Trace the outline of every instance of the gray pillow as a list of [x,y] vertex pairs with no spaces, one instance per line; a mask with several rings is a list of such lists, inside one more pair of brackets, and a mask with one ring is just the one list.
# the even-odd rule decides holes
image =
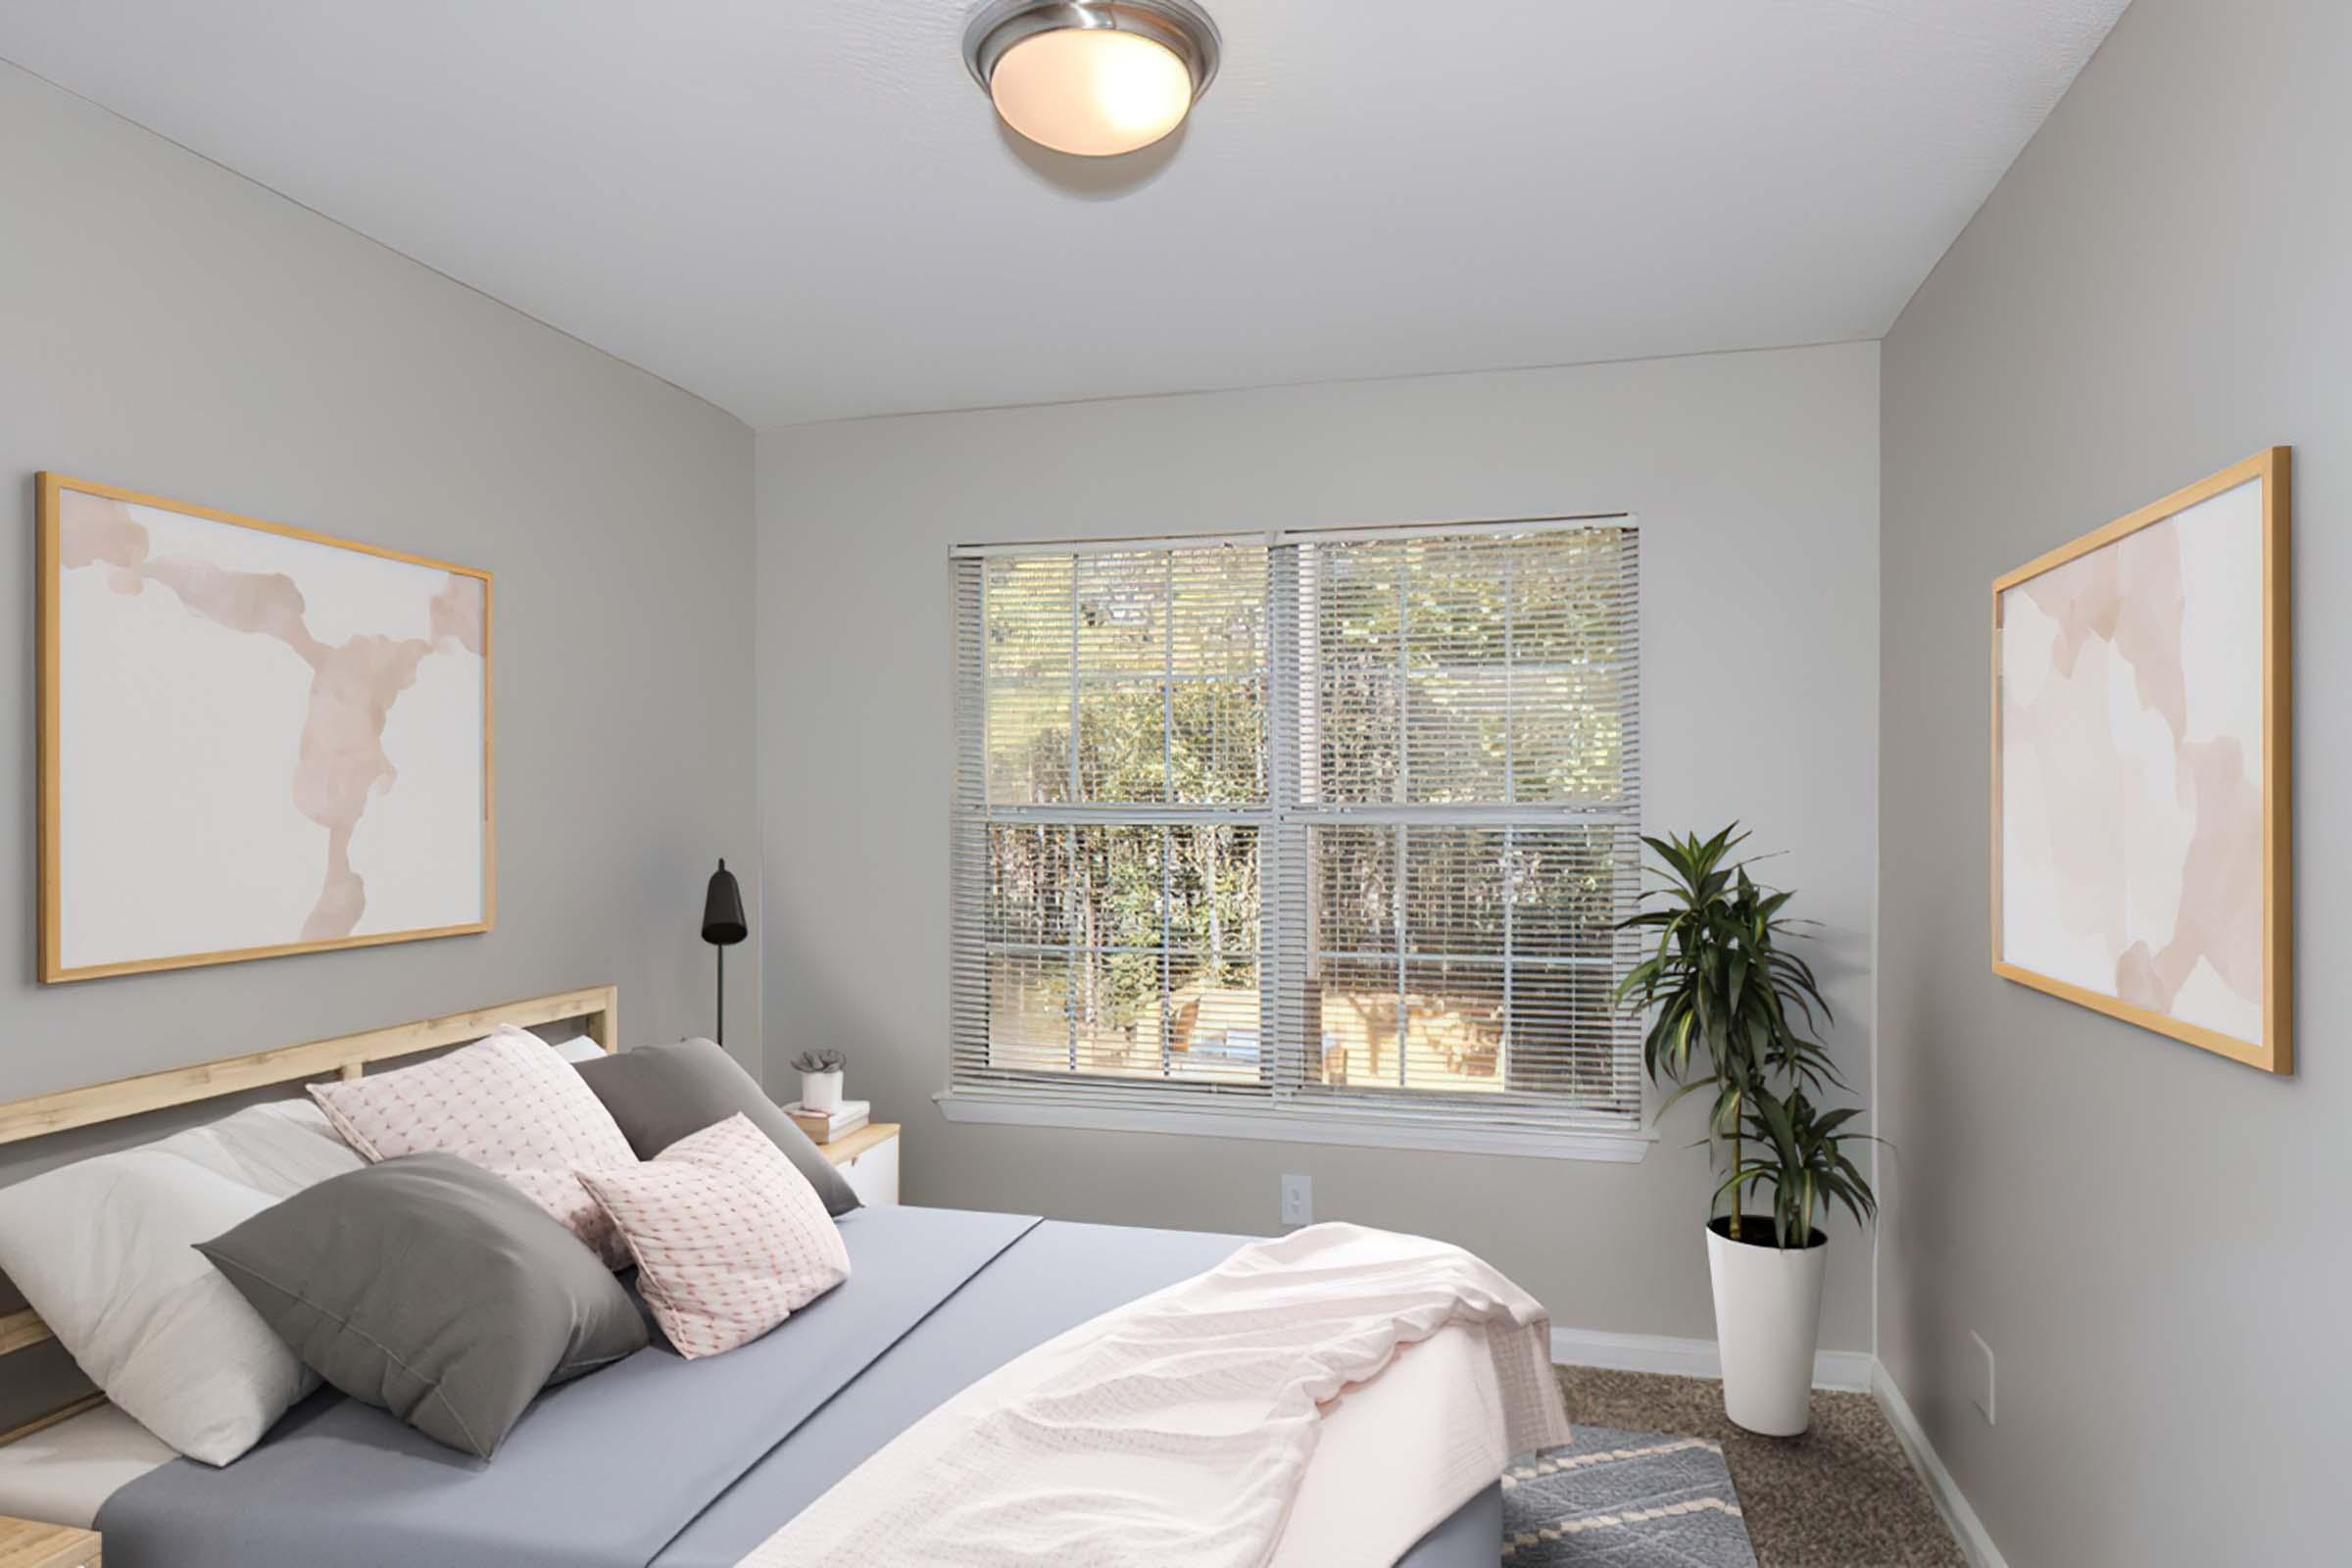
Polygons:
[[681,1139],[741,1112],[774,1143],[817,1192],[829,1214],[836,1217],[859,1206],[859,1200],[821,1151],[766,1097],[756,1081],[712,1041],[697,1038],[674,1043],[640,1047],[578,1064],[579,1070],[641,1159],[651,1159]]
[[644,1321],[624,1288],[572,1233],[513,1185],[454,1154],[427,1152],[388,1160],[312,1186],[199,1248],[300,1358],[344,1395],[391,1413],[443,1445],[488,1458],[541,1389],[623,1358],[649,1343]]

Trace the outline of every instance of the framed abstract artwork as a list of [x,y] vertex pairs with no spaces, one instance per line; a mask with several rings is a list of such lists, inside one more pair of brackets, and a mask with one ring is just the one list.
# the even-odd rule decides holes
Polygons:
[[38,476],[40,979],[56,982],[486,931],[495,919],[490,572],[46,472]]
[[1992,969],[2001,976],[2277,1074],[2292,1071],[2290,451],[2277,447],[2076,540],[1998,579],[1992,588]]

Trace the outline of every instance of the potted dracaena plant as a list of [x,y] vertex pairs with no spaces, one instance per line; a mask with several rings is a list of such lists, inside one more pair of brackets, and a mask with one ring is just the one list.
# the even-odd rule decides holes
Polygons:
[[1833,1014],[1808,962],[1783,945],[1793,933],[1783,911],[1792,895],[1756,882],[1734,853],[1745,837],[1735,824],[1710,838],[1645,838],[1663,884],[1642,893],[1643,907],[1623,925],[1655,937],[1655,946],[1618,986],[1618,1003],[1632,1010],[1657,1009],[1644,1037],[1643,1063],[1653,1082],[1676,1086],[1658,1114],[1689,1094],[1708,1097],[1706,1144],[1721,1175],[1710,1201],[1707,1240],[1727,1416],[1747,1431],[1791,1437],[1806,1430],[1828,1237],[1817,1224],[1838,1203],[1860,1224],[1876,1213],[1873,1189],[1842,1147],[1869,1136],[1844,1130],[1859,1108],[1827,1109],[1819,1098],[1845,1085],[1813,1032]]

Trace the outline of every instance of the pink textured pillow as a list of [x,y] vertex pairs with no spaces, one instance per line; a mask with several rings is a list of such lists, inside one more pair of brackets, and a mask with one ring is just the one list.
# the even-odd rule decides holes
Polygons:
[[577,1180],[617,1225],[639,1265],[639,1290],[672,1345],[688,1359],[715,1354],[757,1339],[849,1276],[845,1245],[820,1197],[776,1146],[741,1112],[669,1146],[654,1158],[630,1168],[581,1169]]
[[620,1129],[577,1071],[549,1045],[524,1031],[504,1027],[479,1042],[427,1063],[361,1079],[313,1084],[308,1089],[344,1141],[371,1162],[435,1150],[458,1155],[507,1178],[560,1219],[614,1268],[626,1265],[627,1252],[611,1222],[573,1178],[573,1171],[634,1166],[638,1161]]

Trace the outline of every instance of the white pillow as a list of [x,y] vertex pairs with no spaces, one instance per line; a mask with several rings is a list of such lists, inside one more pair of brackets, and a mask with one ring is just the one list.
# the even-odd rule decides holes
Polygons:
[[609,1054],[591,1037],[586,1034],[575,1036],[556,1044],[553,1048],[564,1059],[574,1064],[602,1059]]
[[297,1191],[364,1164],[306,1102],[262,1105],[139,1148],[75,1162],[0,1190],[0,1265],[84,1371],[115,1402],[174,1450],[209,1463],[223,1465],[251,1447],[317,1381],[232,1286],[195,1249]]

